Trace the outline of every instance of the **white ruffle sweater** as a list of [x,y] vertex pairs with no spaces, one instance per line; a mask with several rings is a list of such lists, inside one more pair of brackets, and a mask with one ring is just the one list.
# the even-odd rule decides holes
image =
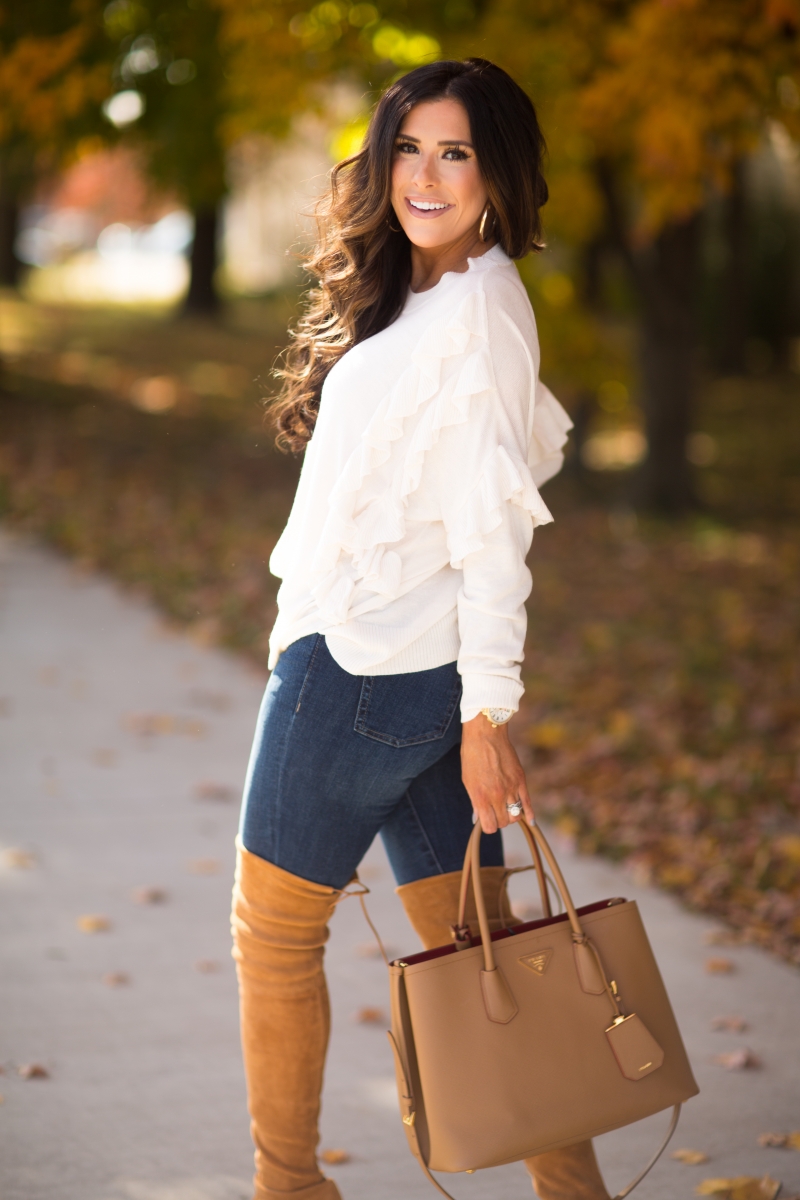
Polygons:
[[514,264],[498,246],[470,261],[466,273],[447,273],[430,291],[411,293],[401,314],[391,326],[353,347],[338,360],[325,380],[317,423],[308,446],[290,518],[270,558],[270,571],[283,580],[278,595],[279,612],[270,640],[270,667],[290,644],[309,633],[322,633],[337,664],[354,675],[376,675],[419,671],[456,661],[463,683],[462,720],[469,720],[487,706],[517,709],[523,690],[520,675],[531,577],[525,563],[535,526],[553,520],[536,487],[560,470],[570,419],[538,377],[539,349],[533,310]]

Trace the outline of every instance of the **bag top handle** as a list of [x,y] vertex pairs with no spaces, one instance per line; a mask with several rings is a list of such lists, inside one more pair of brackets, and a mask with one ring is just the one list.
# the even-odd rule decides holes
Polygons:
[[[521,822],[523,831],[533,854],[537,859],[536,848],[538,844],[546,858],[565,908],[572,932],[572,940],[595,960],[607,995],[616,1015],[620,1015],[619,1004],[608,983],[599,956],[584,931],[561,869],[545,835],[537,824],[530,826]],[[462,878],[462,903],[467,891],[464,881],[471,875],[477,911],[477,923],[480,927],[486,971],[495,971],[494,952],[481,879],[481,823],[476,821],[467,847]],[[463,913],[458,923],[463,923]]]
[[[462,904],[459,923],[463,924],[466,889],[471,874],[480,930],[487,970],[494,970],[494,958],[480,874],[480,851],[481,825],[476,821],[467,849],[462,876]],[[539,852],[540,847],[550,868],[569,920],[574,941],[584,943],[586,938],[564,877],[549,845],[538,825],[532,826],[519,822],[536,862],[540,861]],[[544,878],[543,871],[540,878]]]
[[[549,892],[540,852],[537,844],[534,840],[527,838],[533,859],[533,868],[536,872],[542,906],[543,914],[547,919],[553,916]],[[463,867],[461,885],[457,928],[461,930],[465,927],[466,906],[469,884],[472,873],[471,869],[472,865],[471,842],[467,846]],[[528,871],[532,867],[523,867],[516,870]],[[523,825],[523,830],[527,835],[527,827]]]
[[[569,920],[576,954],[587,957],[593,962],[603,989],[610,1003],[615,1019],[622,1016],[617,994],[611,988],[598,952],[583,930],[566,882],[547,840],[538,825],[529,826],[520,822],[533,854],[538,843],[550,867]],[[468,845],[467,856],[471,861],[471,869],[486,972],[495,972],[496,965],[480,875],[480,844],[481,830],[480,823],[476,822]],[[464,875],[470,866],[465,860]]]

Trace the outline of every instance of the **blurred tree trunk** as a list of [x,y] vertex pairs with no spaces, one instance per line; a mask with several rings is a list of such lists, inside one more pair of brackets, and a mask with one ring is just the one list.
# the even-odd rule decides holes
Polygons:
[[741,373],[744,369],[744,348],[748,324],[747,263],[748,246],[747,241],[747,222],[744,168],[744,159],[739,159],[734,167],[732,188],[726,200],[724,228],[727,256],[723,278],[723,327],[720,349],[719,368],[728,373]]
[[692,428],[695,385],[695,330],[694,307],[699,241],[699,218],[695,216],[687,221],[666,226],[650,248],[640,256],[640,270],[643,277],[641,354],[644,385],[645,429],[649,448],[640,479],[640,499],[645,507],[671,513],[682,511],[697,504],[692,475],[686,452],[688,438]]
[[215,279],[218,256],[219,208],[197,208],[194,213],[195,228],[190,257],[190,276],[189,287],[184,304],[184,312],[188,314],[203,315],[214,315],[219,311],[220,301]]
[[17,198],[0,193],[0,285],[16,287],[18,283],[22,264],[15,254],[15,244],[19,228],[19,206]]
[[666,225],[652,243],[639,249],[632,246],[616,188],[612,164],[600,161],[596,173],[606,202],[609,230],[624,261],[639,303],[641,362],[644,391],[643,403],[648,452],[640,473],[637,496],[642,507],[673,514],[694,506],[697,502],[692,473],[685,450],[692,426],[695,386],[694,372],[695,328],[694,306],[699,252],[700,215]]

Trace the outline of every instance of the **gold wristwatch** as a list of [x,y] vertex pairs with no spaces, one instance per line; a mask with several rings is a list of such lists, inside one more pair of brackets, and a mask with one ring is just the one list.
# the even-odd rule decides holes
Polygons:
[[489,707],[481,710],[481,712],[490,722],[493,728],[507,723],[513,715],[513,710],[507,708],[497,707]]

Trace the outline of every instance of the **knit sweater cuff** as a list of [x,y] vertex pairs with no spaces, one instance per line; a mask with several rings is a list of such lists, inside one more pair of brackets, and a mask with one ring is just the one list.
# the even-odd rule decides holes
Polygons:
[[519,680],[501,676],[469,673],[462,675],[463,692],[461,702],[461,718],[464,723],[474,718],[485,708],[505,708],[517,712],[524,687]]

